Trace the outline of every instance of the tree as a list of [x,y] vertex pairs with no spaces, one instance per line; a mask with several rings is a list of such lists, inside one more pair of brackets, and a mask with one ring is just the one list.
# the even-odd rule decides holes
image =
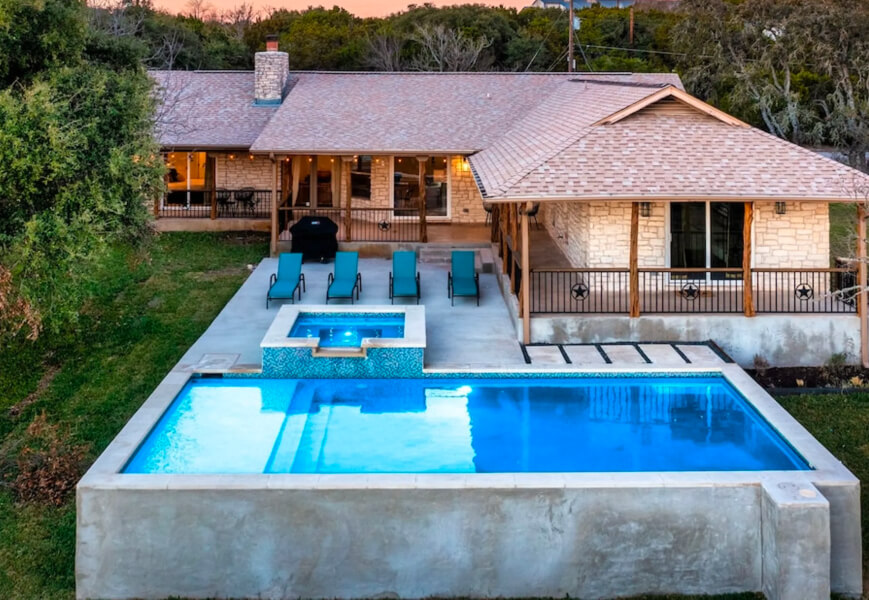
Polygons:
[[[35,338],[42,329],[57,332],[72,325],[86,296],[90,263],[112,242],[145,240],[150,230],[147,205],[162,186],[162,162],[153,135],[153,105],[151,82],[140,65],[106,65],[105,40],[95,45],[88,36],[82,36],[73,47],[67,38],[56,42],[64,48],[63,59],[28,63],[38,68],[19,72],[18,82],[0,91],[0,189],[0,333],[4,342],[19,334]],[[68,29],[68,24],[37,14],[42,11],[52,14],[71,7],[63,0],[46,0],[29,21],[36,29],[17,28],[24,44],[47,44]],[[78,4],[79,13],[68,13],[76,22],[87,23],[84,4]],[[96,58],[87,53],[95,46],[101,50]],[[11,14],[0,9],[0,23]]]
[[491,46],[492,41],[484,36],[473,38],[466,36],[462,31],[447,28],[442,24],[434,25],[429,24],[417,26],[411,39],[419,46],[420,50],[411,64],[411,69],[421,71],[469,71],[486,66],[478,64],[483,50]]

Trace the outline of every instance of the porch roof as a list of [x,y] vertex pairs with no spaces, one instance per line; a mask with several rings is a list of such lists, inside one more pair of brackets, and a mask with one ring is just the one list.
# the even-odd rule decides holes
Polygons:
[[[859,199],[869,187],[869,178],[865,174],[742,123],[674,87],[661,90],[644,90],[644,96],[627,103],[611,114],[593,117],[593,109],[574,110],[569,125],[549,118],[538,108],[490,147],[470,157],[470,163],[484,199],[491,201],[530,200],[698,199],[741,200],[747,199],[851,201]],[[588,88],[601,86],[590,82]],[[521,148],[532,148],[523,154]]]

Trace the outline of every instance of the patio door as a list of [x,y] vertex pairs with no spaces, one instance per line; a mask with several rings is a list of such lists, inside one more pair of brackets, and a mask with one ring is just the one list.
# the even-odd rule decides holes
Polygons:
[[420,185],[424,186],[423,191],[427,219],[445,219],[450,217],[450,211],[448,190],[449,186],[449,156],[435,156],[427,158],[424,165],[424,180],[420,182],[420,165],[417,157],[394,157],[393,166],[393,208],[406,210],[396,210],[396,216],[417,216],[418,212],[420,193]]
[[[742,268],[744,211],[743,203],[671,203],[669,210],[670,244],[669,252],[671,268]],[[740,279],[741,275],[726,273],[706,273],[699,271],[686,273],[672,274],[672,279]]]

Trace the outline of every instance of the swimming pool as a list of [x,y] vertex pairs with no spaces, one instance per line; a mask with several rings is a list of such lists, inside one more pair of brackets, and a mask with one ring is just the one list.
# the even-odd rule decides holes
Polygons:
[[367,313],[339,314],[300,312],[296,319],[288,337],[295,338],[318,338],[320,347],[359,347],[363,338],[404,338],[405,317],[403,313]]
[[125,473],[472,473],[714,471],[808,470],[809,466],[723,377],[644,377],[574,378],[347,380],[193,379],[186,385],[127,464]]

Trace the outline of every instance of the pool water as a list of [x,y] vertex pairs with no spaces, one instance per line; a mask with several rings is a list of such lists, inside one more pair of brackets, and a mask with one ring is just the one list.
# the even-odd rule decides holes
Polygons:
[[808,465],[722,377],[541,379],[287,380],[194,379],[184,388],[125,468],[126,473],[433,473],[806,470]]
[[337,314],[300,313],[289,333],[289,337],[318,338],[320,347],[360,347],[363,338],[404,338],[404,313],[371,313]]

